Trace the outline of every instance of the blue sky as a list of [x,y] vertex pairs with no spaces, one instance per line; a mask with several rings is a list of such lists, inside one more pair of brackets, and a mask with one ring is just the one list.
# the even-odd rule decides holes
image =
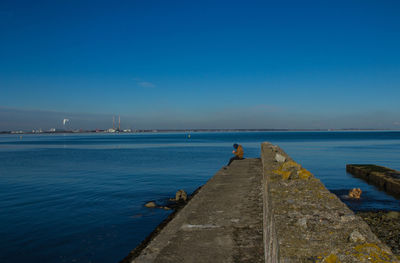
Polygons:
[[112,114],[121,115],[125,128],[389,128],[400,129],[400,15],[400,1],[143,1],[0,1],[0,130],[58,127],[64,117],[71,118],[71,125],[77,128],[105,128],[110,126]]

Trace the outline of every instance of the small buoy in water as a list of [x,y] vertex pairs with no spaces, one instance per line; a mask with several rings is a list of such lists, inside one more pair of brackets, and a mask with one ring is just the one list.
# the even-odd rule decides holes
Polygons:
[[189,140],[191,137],[191,135],[189,133],[188,136]]

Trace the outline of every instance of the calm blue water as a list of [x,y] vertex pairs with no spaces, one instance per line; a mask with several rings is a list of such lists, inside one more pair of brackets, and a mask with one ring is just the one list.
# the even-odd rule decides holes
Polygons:
[[237,142],[243,145],[246,157],[259,157],[261,141],[269,141],[279,145],[290,155],[322,180],[329,189],[342,197],[350,188],[359,187],[363,190],[363,200],[354,202],[344,201],[355,210],[383,209],[400,210],[400,202],[359,179],[355,178],[345,172],[345,163],[374,163],[400,170],[400,132],[249,132],[245,133],[192,133],[190,139],[184,134],[134,134],[46,135],[23,135],[22,139],[15,135],[4,135],[0,137],[0,262],[117,262],[123,258],[151,232],[170,212],[158,209],[149,209],[142,207],[145,202],[151,200],[164,200],[174,195],[177,190],[182,189],[191,192],[204,183],[224,165],[231,156],[232,144]]

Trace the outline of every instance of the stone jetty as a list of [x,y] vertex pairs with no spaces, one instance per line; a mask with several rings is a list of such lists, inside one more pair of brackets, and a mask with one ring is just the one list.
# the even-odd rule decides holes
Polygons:
[[368,225],[334,195],[328,191],[322,183],[303,167],[290,158],[282,149],[269,143],[262,143],[261,148],[261,158],[235,161],[229,167],[219,170],[174,217],[138,254],[135,258],[130,258],[127,262],[283,262],[287,263],[296,262],[399,262],[387,246],[380,241],[371,231]]
[[400,171],[394,170],[386,167],[370,164],[349,164],[345,166],[347,171],[355,176],[363,179],[369,183],[373,184],[382,189],[388,193],[398,197],[400,196]]
[[278,147],[267,143],[262,143],[261,158],[263,163],[264,211],[264,220],[265,262],[398,262],[388,247],[379,240],[371,231],[369,227],[362,219],[358,217],[335,195],[331,193],[317,178],[295,161]]

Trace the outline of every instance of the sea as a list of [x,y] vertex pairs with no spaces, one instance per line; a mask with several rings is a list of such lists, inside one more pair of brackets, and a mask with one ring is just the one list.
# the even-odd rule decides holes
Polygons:
[[[338,131],[304,132],[287,131],[283,132],[221,132],[101,134],[44,134],[0,135],[0,262],[119,262],[162,222],[172,212],[161,209],[144,208],[145,203],[152,200],[161,203],[173,196],[180,188],[190,193],[208,181],[232,157],[233,143],[238,143],[243,146],[246,158],[258,158],[260,154],[260,144],[266,141],[276,144],[323,182],[327,188],[337,195],[354,211],[383,210],[400,210],[400,201],[346,172],[345,166],[350,163],[377,164],[400,170],[400,131]],[[346,198],[348,191],[355,186],[363,191],[361,200],[353,201]]]

